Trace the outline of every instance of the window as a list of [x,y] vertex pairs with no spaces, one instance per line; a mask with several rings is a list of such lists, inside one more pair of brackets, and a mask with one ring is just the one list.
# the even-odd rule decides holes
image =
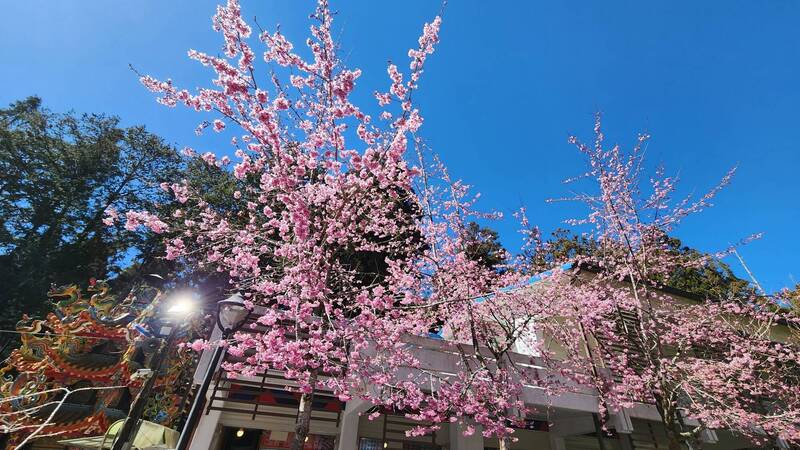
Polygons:
[[[406,442],[402,442],[402,450],[439,450],[440,446],[422,442],[404,441]],[[359,442],[359,446],[358,450],[385,450],[382,441],[378,439],[366,438],[361,438]],[[393,448],[397,448],[395,443]]]
[[361,438],[359,444],[359,450],[383,450],[383,447],[381,443],[378,439]]
[[434,445],[425,443],[413,442],[403,442],[403,450],[438,450],[439,446]]
[[[289,449],[294,441],[294,433],[290,432],[270,430],[264,430],[261,434],[258,450],[276,450]],[[334,450],[335,446],[335,436],[325,435],[319,435],[309,434],[303,446],[303,450]]]
[[537,357],[541,356],[540,351],[536,348],[536,344],[539,339],[535,322],[531,319],[527,324],[520,320],[515,320],[515,327],[522,328],[514,345],[514,351],[521,354],[531,356]]
[[[626,355],[627,361],[627,365],[637,373],[641,373],[647,365],[647,355],[641,344],[643,340],[640,328],[640,322],[636,312],[618,308],[616,314],[608,319],[613,320],[616,330],[611,336],[600,333],[596,334],[595,337],[605,358],[618,358],[622,355]],[[621,376],[618,372],[613,374],[615,381],[621,381]]]

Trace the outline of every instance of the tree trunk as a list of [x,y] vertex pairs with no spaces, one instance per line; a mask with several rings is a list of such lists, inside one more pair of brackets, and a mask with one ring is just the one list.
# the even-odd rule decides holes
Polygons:
[[506,437],[501,437],[503,438],[499,438],[499,449],[497,450],[510,450],[510,440]]
[[309,432],[312,408],[313,401],[316,388],[315,386],[318,376],[317,371],[314,369],[309,380],[312,388],[310,393],[304,393],[301,395],[298,413],[295,425],[295,435],[292,443],[291,450],[302,450],[308,436]]
[[683,446],[680,438],[676,432],[667,428],[666,432],[668,439],[668,446],[669,450],[684,450],[684,446]]
[[672,402],[667,401],[667,397],[657,392],[651,392],[655,400],[655,405],[662,419],[668,440],[668,450],[684,450],[683,440],[680,435],[680,424],[677,422],[678,418],[676,411],[675,406]]

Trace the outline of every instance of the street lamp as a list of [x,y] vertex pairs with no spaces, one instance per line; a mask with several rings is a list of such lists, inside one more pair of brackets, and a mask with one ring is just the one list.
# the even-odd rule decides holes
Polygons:
[[[192,433],[201,415],[205,402],[205,398],[216,368],[226,348],[219,344],[215,349],[200,387],[196,393],[189,413],[180,435],[176,450],[186,450],[190,441]],[[222,332],[222,340],[226,339],[244,324],[250,312],[245,305],[244,300],[237,292],[224,300],[218,302],[217,324]]]
[[246,308],[244,300],[240,294],[236,293],[224,300],[218,301],[217,323],[225,338],[242,326],[246,320],[250,311]]
[[[156,379],[176,336],[178,330],[185,319],[195,312],[195,305],[191,295],[185,292],[172,295],[168,300],[167,308],[164,315],[166,320],[163,324],[159,333],[158,346],[150,361],[150,370],[149,375],[131,405],[128,416],[116,436],[112,446],[112,450],[122,450],[132,448],[133,440],[139,426],[147,401],[154,386]],[[143,333],[147,329],[142,328]]]

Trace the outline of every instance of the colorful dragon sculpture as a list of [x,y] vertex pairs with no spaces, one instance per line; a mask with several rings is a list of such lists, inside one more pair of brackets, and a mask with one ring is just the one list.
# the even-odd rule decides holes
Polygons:
[[[139,369],[148,365],[150,358],[159,345],[159,340],[149,336],[148,330],[158,326],[156,313],[164,295],[155,290],[143,290],[118,302],[110,293],[107,283],[91,281],[88,290],[92,295],[87,299],[76,285],[52,289],[48,295],[52,299],[54,312],[42,320],[25,317],[16,325],[21,339],[21,346],[13,351],[0,368],[0,432],[9,433],[6,448],[14,449],[30,432],[36,431],[42,436],[56,436],[60,439],[104,433],[113,421],[125,417],[131,402],[142,385],[142,380],[131,376]],[[156,387],[146,408],[146,419],[170,427],[179,419],[195,360],[178,345],[174,345],[156,381]]]

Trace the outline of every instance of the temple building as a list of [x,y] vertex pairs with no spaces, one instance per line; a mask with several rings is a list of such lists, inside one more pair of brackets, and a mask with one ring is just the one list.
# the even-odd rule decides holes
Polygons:
[[[13,350],[0,369],[0,414],[2,429],[6,431],[0,447],[14,449],[23,444],[30,450],[70,448],[69,438],[102,437],[113,423],[126,418],[133,400],[143,386],[144,378],[137,376],[140,370],[148,367],[161,342],[156,331],[160,325],[159,307],[163,296],[155,290],[143,290],[120,300],[111,295],[105,283],[91,281],[88,291],[91,296],[87,299],[76,285],[53,289],[49,294],[55,310],[44,319],[23,318],[16,327],[21,337],[21,346]],[[168,429],[179,427],[191,392],[191,377],[196,361],[191,352],[174,345],[167,349],[166,362],[156,376],[153,389],[147,394],[143,418],[156,425]]]

